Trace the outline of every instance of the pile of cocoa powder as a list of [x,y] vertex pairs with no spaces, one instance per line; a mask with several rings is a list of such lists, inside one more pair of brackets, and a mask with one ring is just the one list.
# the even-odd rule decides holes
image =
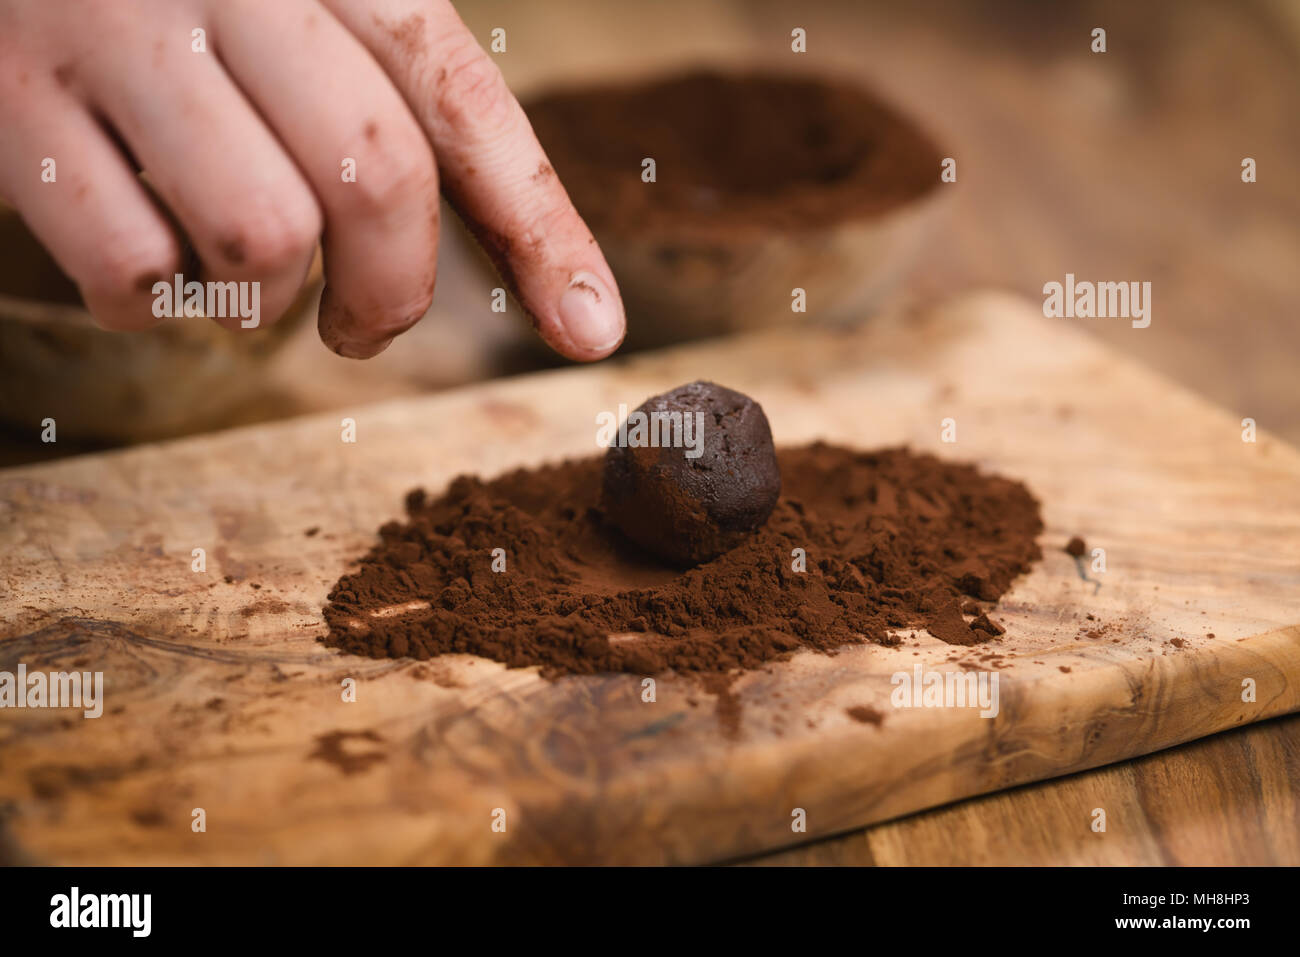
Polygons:
[[[362,656],[425,658],[451,652],[472,653],[516,667],[539,665],[544,676],[606,672],[722,672],[755,667],[805,648],[821,652],[864,640],[897,645],[901,631],[922,628],[949,644],[985,642],[1001,630],[984,612],[1041,554],[1035,539],[1042,529],[1037,502],[1021,483],[903,449],[862,452],[820,443],[778,451],[784,492],[769,520],[747,540],[714,560],[685,571],[666,567],[622,539],[605,521],[598,503],[604,459],[597,457],[513,472],[491,480],[462,476],[437,498],[415,490],[407,498],[407,520],[383,525],[380,543],[329,594],[325,643]],[[504,549],[505,570],[493,571],[493,550]],[[806,556],[805,570],[795,570],[797,548]]]
[[[816,77],[699,71],[632,84],[556,91],[527,104],[527,114],[555,170],[590,227],[598,233],[623,232],[640,236],[651,226],[806,230],[883,213],[922,195],[939,183],[940,154],[928,137],[900,115],[854,85]],[[642,180],[647,157],[655,161],[655,182]]]

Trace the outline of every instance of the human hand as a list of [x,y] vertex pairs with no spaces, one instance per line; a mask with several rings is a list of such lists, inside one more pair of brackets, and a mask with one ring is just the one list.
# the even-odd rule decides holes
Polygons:
[[[326,282],[318,320],[321,338],[340,355],[361,358],[376,355],[420,318],[431,303],[435,281],[440,188],[481,242],[549,345],[570,358],[593,361],[614,352],[624,335],[624,311],[609,267],[551,168],[522,110],[493,64],[446,0],[141,0],[130,3],[87,0],[0,0],[0,190],[79,287],[89,310],[106,329],[140,329],[155,324],[153,285],[182,270],[182,231],[202,262],[203,281],[260,282],[261,313],[273,320],[289,306],[305,279],[319,238],[323,246]],[[344,181],[345,158],[355,160],[355,182]],[[48,157],[56,162],[54,181],[42,177]]]

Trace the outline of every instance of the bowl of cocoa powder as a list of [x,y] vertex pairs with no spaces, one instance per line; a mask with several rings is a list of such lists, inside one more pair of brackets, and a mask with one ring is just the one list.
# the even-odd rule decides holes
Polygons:
[[305,287],[280,321],[254,330],[228,331],[206,316],[169,318],[146,330],[127,334],[100,329],[83,303],[78,290],[13,210],[0,204],[0,425],[29,431],[48,418],[57,421],[58,435],[85,442],[113,444],[164,439],[228,425],[230,414],[248,401],[250,385],[258,382],[263,369],[302,323],[314,315],[321,274],[319,256]]
[[[937,217],[942,153],[914,123],[854,84],[815,76],[695,71],[637,82],[556,90],[533,99],[525,107],[548,157],[609,260],[628,311],[630,345],[653,345],[815,317],[830,322],[859,320],[898,282]],[[797,310],[800,289],[807,311]]]

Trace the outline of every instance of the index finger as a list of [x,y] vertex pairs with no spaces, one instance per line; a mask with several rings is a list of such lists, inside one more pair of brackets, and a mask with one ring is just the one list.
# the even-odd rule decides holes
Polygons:
[[555,174],[520,105],[508,89],[495,63],[479,46],[447,0],[389,0],[377,14],[373,6],[348,0],[326,0],[326,4],[372,53],[391,78],[434,145],[444,192],[487,252],[544,339],[559,352],[578,361],[604,358],[618,347],[626,331],[623,307],[610,267]]

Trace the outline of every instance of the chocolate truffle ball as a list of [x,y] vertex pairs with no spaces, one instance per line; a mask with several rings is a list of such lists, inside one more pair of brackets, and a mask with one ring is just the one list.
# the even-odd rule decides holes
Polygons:
[[693,382],[647,400],[622,423],[607,452],[603,475],[602,502],[607,519],[632,541],[673,564],[685,566],[705,562],[736,546],[768,518],[778,499],[782,485],[768,421],[760,405],[742,394],[709,382]]

